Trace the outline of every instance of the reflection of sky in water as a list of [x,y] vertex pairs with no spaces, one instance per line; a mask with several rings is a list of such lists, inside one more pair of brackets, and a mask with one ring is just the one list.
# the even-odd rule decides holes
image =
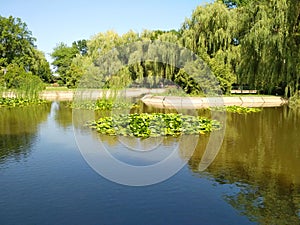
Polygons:
[[54,118],[57,113],[57,111],[58,111],[60,106],[59,103],[60,102],[53,102],[51,105],[50,113],[49,116],[50,118]]

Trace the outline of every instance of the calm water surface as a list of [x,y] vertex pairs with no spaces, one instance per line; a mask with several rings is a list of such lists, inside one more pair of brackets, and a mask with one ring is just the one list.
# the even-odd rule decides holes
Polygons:
[[[246,115],[228,114],[226,132],[223,144],[214,162],[203,172],[199,172],[199,164],[209,137],[201,135],[196,149],[188,164],[173,177],[162,183],[145,187],[132,187],[115,184],[101,177],[89,167],[82,157],[76,145],[72,124],[72,111],[57,103],[51,105],[14,109],[0,109],[0,225],[16,224],[161,224],[300,224],[300,142],[299,138],[300,124],[299,112],[283,108],[265,108],[262,112]],[[108,146],[119,146],[118,140],[110,137],[104,140]]]

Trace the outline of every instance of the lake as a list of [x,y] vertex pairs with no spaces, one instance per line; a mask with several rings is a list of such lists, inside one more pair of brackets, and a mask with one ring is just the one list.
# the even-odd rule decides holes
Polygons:
[[[264,108],[261,112],[248,114],[237,114],[227,113],[225,136],[221,147],[215,159],[206,170],[201,171],[199,166],[210,136],[201,134],[196,144],[196,148],[186,165],[173,176],[162,182],[153,185],[136,187],[117,184],[101,176],[92,169],[84,159],[76,143],[72,120],[72,110],[65,107],[63,103],[54,102],[48,105],[0,110],[0,223],[5,225],[16,224],[30,225],[37,224],[192,224],[300,224],[300,138],[300,112],[286,107]],[[120,139],[102,136],[102,142],[118,157],[136,165],[145,165],[149,162],[123,156]],[[172,146],[176,140],[169,138],[164,140],[165,146]],[[182,148],[182,157],[184,158],[186,148]],[[96,134],[93,139],[100,140]],[[75,125],[75,130],[81,129]]]

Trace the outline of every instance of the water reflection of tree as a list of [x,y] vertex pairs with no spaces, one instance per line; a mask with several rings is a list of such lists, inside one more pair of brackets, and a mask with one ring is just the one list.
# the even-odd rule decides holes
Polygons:
[[[175,143],[179,141],[179,138],[173,137],[154,137],[143,139],[144,138],[117,136],[111,136],[95,133],[94,132],[95,137],[102,141],[110,147],[116,147],[121,144],[126,146],[130,149],[142,149],[146,151],[154,148],[155,147],[160,145],[165,146],[171,146]],[[186,137],[190,140],[192,136],[189,138],[188,136]],[[185,155],[182,155],[183,158],[186,158]],[[179,146],[180,148],[184,146]],[[180,152],[184,152],[183,150]]]
[[[293,111],[286,108],[277,108],[275,109],[265,109],[260,113],[244,115],[228,114],[227,127],[223,145],[217,157],[211,166],[201,175],[210,177],[221,184],[230,184],[236,187],[240,191],[234,192],[235,191],[225,193],[225,198],[228,203],[252,220],[264,224],[299,224],[300,202],[300,165],[299,161],[300,157],[299,138],[298,136],[300,124],[299,112]],[[189,165],[193,171],[197,172],[200,160],[205,149],[209,137],[203,136],[200,140],[197,148],[193,156],[189,162]]]
[[56,111],[55,112],[55,120],[61,127],[66,128],[72,126],[72,108],[68,105],[70,105],[70,102],[59,102],[58,105],[59,105]]
[[50,105],[46,104],[48,105],[33,106],[21,108],[11,108],[13,109],[4,108],[0,109],[0,162],[12,157],[17,160],[21,158],[26,157],[31,146],[37,136],[38,126],[40,123],[46,120],[50,109]]

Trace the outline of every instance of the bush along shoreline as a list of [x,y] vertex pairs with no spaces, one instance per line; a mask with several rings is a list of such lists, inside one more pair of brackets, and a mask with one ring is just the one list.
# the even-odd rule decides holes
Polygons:
[[10,108],[17,107],[21,107],[33,105],[38,105],[43,104],[49,102],[46,100],[44,100],[39,97],[39,95],[44,88],[44,85],[41,79],[36,76],[30,75],[26,76],[23,76],[19,77],[17,81],[14,89],[7,89],[1,86],[0,87],[0,107],[6,107]]

